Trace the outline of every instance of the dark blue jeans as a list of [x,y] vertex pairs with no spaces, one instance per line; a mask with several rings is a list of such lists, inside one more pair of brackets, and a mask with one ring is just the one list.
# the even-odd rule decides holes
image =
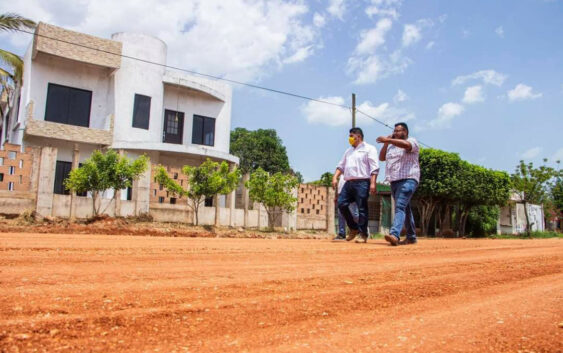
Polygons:
[[395,214],[393,224],[389,233],[400,239],[400,234],[404,224],[406,228],[406,235],[408,239],[416,239],[416,231],[414,219],[410,203],[412,197],[418,185],[417,181],[413,179],[403,179],[391,183],[392,192],[395,203]]
[[[370,181],[369,179],[363,179],[361,180],[352,180],[346,182],[338,198],[338,207],[341,214],[345,219],[348,226],[351,230],[358,230],[365,235],[369,235],[367,230],[368,222],[368,204]],[[356,222],[349,208],[351,203],[355,203],[358,207],[358,221]]]
[[[339,209],[338,212],[338,225],[339,229],[338,234],[340,236],[346,236],[346,220],[340,211]],[[355,203],[351,203],[349,207],[353,217],[356,222],[358,221],[358,209]]]

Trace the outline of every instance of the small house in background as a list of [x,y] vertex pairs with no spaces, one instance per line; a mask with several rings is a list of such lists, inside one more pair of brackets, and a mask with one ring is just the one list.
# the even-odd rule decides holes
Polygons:
[[[507,205],[501,208],[497,229],[497,233],[502,234],[520,234],[526,232],[526,228],[527,224],[526,220],[525,205],[520,194],[513,192]],[[531,231],[545,231],[544,214],[543,205],[529,204],[528,202],[527,206]]]

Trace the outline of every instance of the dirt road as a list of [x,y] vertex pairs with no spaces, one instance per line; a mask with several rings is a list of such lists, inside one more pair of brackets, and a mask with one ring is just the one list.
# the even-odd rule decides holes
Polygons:
[[389,247],[381,240],[371,240],[366,244],[334,243],[322,240],[211,239],[84,235],[61,235],[0,233],[0,352],[381,352],[563,352],[563,243],[562,239],[540,240],[422,240],[416,246]]

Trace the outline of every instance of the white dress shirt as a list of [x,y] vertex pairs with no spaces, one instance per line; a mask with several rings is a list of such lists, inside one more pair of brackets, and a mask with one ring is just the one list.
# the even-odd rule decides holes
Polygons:
[[336,168],[342,171],[345,181],[361,179],[370,179],[371,175],[379,173],[379,167],[377,150],[374,146],[362,141],[356,148],[350,147],[344,154],[341,160]]

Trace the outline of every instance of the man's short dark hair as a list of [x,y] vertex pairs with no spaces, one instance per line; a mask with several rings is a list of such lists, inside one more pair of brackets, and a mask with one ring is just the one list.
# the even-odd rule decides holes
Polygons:
[[364,137],[363,132],[361,128],[355,127],[356,128],[351,128],[349,131],[349,133],[356,134],[360,135],[363,140]]
[[407,124],[403,122],[398,122],[400,123],[397,123],[393,126],[396,126],[394,127],[401,126],[407,131],[407,135],[409,134],[409,130]]

